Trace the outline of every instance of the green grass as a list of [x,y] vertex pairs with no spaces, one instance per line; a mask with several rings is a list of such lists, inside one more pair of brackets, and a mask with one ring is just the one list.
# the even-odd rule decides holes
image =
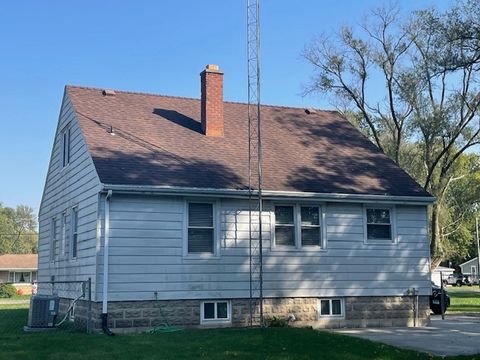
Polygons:
[[453,287],[449,286],[448,291],[451,301],[451,305],[448,309],[448,312],[452,312],[459,313],[457,312],[468,313],[480,313],[480,289],[476,286],[466,287],[468,286],[457,287]]
[[[0,359],[62,359],[77,360],[100,359],[104,360],[113,359],[262,359],[333,359],[361,360],[440,359],[430,355],[397,348],[356,338],[308,329],[289,328],[243,329],[186,330],[174,333],[152,334],[118,335],[110,337],[100,334],[89,335],[70,329],[44,333],[24,333],[21,329],[27,319],[28,305],[0,305]],[[475,359],[480,360],[480,356],[448,358],[451,359]]]

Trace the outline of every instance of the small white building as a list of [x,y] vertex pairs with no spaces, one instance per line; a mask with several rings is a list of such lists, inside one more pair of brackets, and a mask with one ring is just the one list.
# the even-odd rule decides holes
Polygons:
[[439,266],[436,269],[431,272],[431,281],[436,285],[441,286],[441,279],[445,280],[449,277],[448,276],[454,273],[455,269],[447,267]]

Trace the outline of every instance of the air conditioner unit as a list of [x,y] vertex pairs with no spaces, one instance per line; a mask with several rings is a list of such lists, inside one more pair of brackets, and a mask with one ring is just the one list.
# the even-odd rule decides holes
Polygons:
[[59,307],[59,296],[36,295],[31,297],[30,304],[28,324],[28,328],[32,329],[35,328],[51,328],[55,327],[55,320],[58,313]]

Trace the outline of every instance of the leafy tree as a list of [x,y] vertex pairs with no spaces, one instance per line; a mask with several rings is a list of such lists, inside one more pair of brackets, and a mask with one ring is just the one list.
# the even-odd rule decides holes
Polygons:
[[15,208],[4,207],[0,202],[0,254],[12,253],[16,253],[20,254],[25,253],[36,253],[37,251],[38,238],[36,217],[32,208],[24,205],[20,205]]
[[[320,93],[330,95],[333,103],[383,151],[407,171],[427,190],[438,198],[431,210],[431,253],[434,267],[451,252],[445,244],[447,236],[452,236],[447,229],[455,214],[450,207],[452,197],[447,195],[454,184],[466,175],[461,175],[463,155],[480,143],[480,93],[478,87],[480,64],[480,28],[471,29],[472,24],[477,24],[480,13],[480,3],[476,1],[465,1],[443,13],[432,9],[412,13],[408,19],[403,19],[395,7],[383,7],[372,12],[356,35],[352,27],[343,27],[339,33],[331,35],[322,34],[304,49],[304,57],[313,67],[312,78],[304,93]],[[378,88],[379,81],[383,82],[385,88]]]

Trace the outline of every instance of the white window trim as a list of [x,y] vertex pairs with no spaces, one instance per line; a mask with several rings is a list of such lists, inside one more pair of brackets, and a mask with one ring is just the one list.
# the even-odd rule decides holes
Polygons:
[[[344,298],[338,297],[333,297],[331,298],[318,298],[317,308],[318,318],[319,320],[324,319],[341,319],[345,318],[345,305]],[[332,312],[332,301],[335,300],[340,300],[341,312],[341,314],[337,315],[332,314],[326,315],[322,315],[321,312],[321,301],[324,301],[327,300],[330,302],[330,312]]]
[[475,265],[471,265],[470,273],[473,275],[477,275],[477,271],[475,270],[477,270]]
[[[78,205],[76,205],[71,207],[70,212],[70,229],[69,234],[70,232],[69,247],[69,256],[71,261],[76,261],[78,257],[78,253],[79,251],[78,246],[79,242],[78,231],[79,209]],[[73,223],[74,219],[73,212],[76,211],[77,215],[76,231],[77,235],[76,254],[75,258],[73,255],[73,251],[74,231],[75,233]]]
[[[68,124],[62,129],[61,134],[61,168],[62,170],[68,167],[71,162],[71,154],[72,156],[71,149],[72,151],[71,142],[71,126],[72,125]],[[65,161],[65,134],[66,136],[68,147],[68,157]]]
[[[33,273],[36,271],[25,271],[17,270],[19,271],[13,270],[15,271],[9,271],[8,276],[8,282],[10,282],[10,277],[12,273],[13,275],[13,282],[11,282],[12,284],[17,285],[21,285],[30,284],[36,282],[38,277],[38,272],[35,280],[33,277]],[[21,273],[30,273],[30,281],[28,282],[18,282],[16,281],[17,279],[15,275]]]
[[61,252],[62,256],[65,256],[66,254],[66,242],[67,234],[66,230],[67,226],[67,212],[65,211],[61,214],[60,218],[61,240],[62,251]]
[[[216,324],[230,324],[232,321],[232,314],[231,301],[229,300],[207,300],[201,302],[200,315],[200,323],[201,325]],[[215,317],[214,319],[205,319],[204,316],[204,304],[206,303],[215,303],[214,307]],[[227,303],[227,318],[225,319],[218,319],[217,316],[217,304],[220,303]]]
[[[282,202],[280,203],[273,203],[273,208],[271,212],[271,250],[292,251],[327,251],[327,243],[328,245],[327,237],[326,214],[326,208],[325,204],[309,203],[290,203]],[[293,206],[294,210],[294,226],[295,228],[294,235],[295,233],[294,246],[286,245],[277,245],[275,237],[275,225],[276,227],[275,210],[275,206]],[[301,245],[301,207],[318,207],[320,212],[320,245]]]
[[[379,205],[374,204],[370,205],[365,203],[363,206],[363,220],[364,240],[364,244],[385,245],[398,245],[398,239],[396,221],[397,223],[396,209],[395,205],[385,205],[377,204]],[[367,226],[367,209],[390,209],[390,217],[391,233],[392,239],[368,239]]]
[[56,258],[56,244],[55,244],[58,240],[57,224],[57,220],[56,216],[51,218],[50,231],[50,259],[50,263],[54,264],[57,259]]
[[[183,258],[188,259],[220,259],[220,249],[221,243],[220,239],[221,227],[220,212],[221,206],[220,200],[196,199],[184,199],[184,215],[183,238]],[[188,217],[189,203],[199,203],[212,204],[213,210],[213,246],[213,253],[188,253],[188,225],[189,219]]]

